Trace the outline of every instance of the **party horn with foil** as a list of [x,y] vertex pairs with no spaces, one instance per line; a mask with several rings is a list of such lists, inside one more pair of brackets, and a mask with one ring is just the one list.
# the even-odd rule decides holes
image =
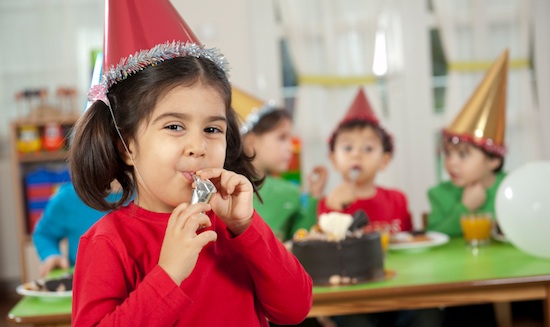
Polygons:
[[198,202],[208,203],[214,193],[218,192],[217,191],[213,183],[209,179],[203,180],[198,175],[193,175],[194,183],[195,181],[196,186],[192,194],[191,204],[200,203]]

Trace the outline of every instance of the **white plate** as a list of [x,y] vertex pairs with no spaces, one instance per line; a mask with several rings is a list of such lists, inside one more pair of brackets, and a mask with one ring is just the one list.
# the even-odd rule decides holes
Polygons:
[[30,290],[26,289],[24,284],[21,284],[23,285],[19,285],[16,289],[16,292],[21,295],[34,297],[38,297],[48,299],[52,299],[67,298],[72,296],[72,291],[52,292],[38,291]]
[[[430,232],[426,232],[426,236],[430,239],[425,241],[404,242],[394,243],[390,242],[389,249],[394,250],[410,250],[423,249],[438,246],[445,244],[449,242],[449,236],[445,234],[433,231],[428,231]],[[406,232],[401,232],[394,235],[393,237],[398,237],[402,234],[410,234]]]

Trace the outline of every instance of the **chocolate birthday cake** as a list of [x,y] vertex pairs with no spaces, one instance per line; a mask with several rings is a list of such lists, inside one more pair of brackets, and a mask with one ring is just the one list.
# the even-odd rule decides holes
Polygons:
[[352,284],[383,279],[385,275],[384,270],[384,255],[379,232],[365,232],[364,225],[369,222],[363,211],[353,216],[334,212],[320,216],[318,224],[309,231],[301,230],[295,235],[292,247],[292,252],[298,259],[311,277],[315,285],[329,285]]

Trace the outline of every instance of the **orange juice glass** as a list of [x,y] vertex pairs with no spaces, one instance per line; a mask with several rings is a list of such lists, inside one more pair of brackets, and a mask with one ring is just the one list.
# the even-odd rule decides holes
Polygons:
[[388,249],[392,230],[391,225],[387,223],[374,222],[372,227],[374,231],[378,231],[380,234],[381,244],[383,252],[386,253]]
[[461,217],[461,226],[464,238],[467,244],[474,246],[483,245],[490,243],[491,233],[493,227],[494,221],[491,213],[478,213],[476,214],[466,214]]
[[378,232],[380,232],[381,241],[383,252],[386,253],[388,249],[390,238],[390,233],[389,229],[382,229]]

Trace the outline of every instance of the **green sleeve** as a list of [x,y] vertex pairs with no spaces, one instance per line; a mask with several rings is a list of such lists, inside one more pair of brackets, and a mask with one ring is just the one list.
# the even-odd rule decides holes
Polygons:
[[468,213],[468,209],[462,204],[461,200],[462,190],[447,183],[443,183],[429,190],[428,194],[431,210],[428,216],[427,227],[426,229],[430,231],[437,231],[452,236],[461,236],[462,234],[460,223],[460,219],[461,215]]
[[488,189],[487,190],[487,194],[485,203],[476,211],[479,212],[488,212],[493,214],[493,217],[496,217],[495,210],[495,203],[498,189],[502,181],[506,175],[504,172],[498,172],[496,175],[496,180],[494,184]]

